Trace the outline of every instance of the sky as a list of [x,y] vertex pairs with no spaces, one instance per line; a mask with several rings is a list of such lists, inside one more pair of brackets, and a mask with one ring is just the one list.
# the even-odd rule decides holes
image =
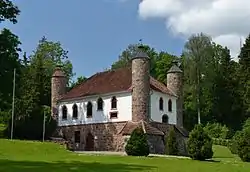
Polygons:
[[49,40],[54,41],[59,41],[62,45],[64,49],[69,51],[68,55],[73,65],[73,69],[77,76],[84,76],[88,77],[107,68],[109,68],[113,62],[117,60],[120,53],[130,44],[138,43],[141,38],[144,44],[147,44],[159,51],[166,51],[179,56],[187,39],[191,34],[203,32],[211,35],[214,41],[230,48],[232,56],[236,56],[239,51],[240,45],[240,37],[244,42],[244,38],[249,34],[250,22],[248,22],[250,17],[250,0],[142,0],[73,0],[69,1],[59,0],[12,0],[21,10],[20,16],[18,16],[18,23],[14,25],[8,22],[1,23],[0,30],[3,26],[9,28],[14,34],[18,35],[22,43],[21,48],[29,55],[36,47],[40,39],[44,36]]

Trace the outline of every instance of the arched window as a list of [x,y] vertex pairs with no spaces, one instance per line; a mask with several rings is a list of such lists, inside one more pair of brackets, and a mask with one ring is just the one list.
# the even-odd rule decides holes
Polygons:
[[172,112],[172,103],[171,99],[169,99],[168,104],[168,111],[171,112]]
[[67,119],[67,107],[64,105],[63,104],[62,111],[62,119],[65,120]]
[[78,107],[75,103],[72,108],[73,112],[73,118],[76,119],[78,118]]
[[164,102],[162,97],[160,97],[159,102],[159,108],[162,112],[163,109],[163,106]]
[[164,123],[168,124],[168,119],[169,121],[168,115],[164,114],[162,117],[162,123]]
[[112,96],[111,105],[111,109],[117,109],[117,100],[115,96],[113,98]]
[[103,110],[103,99],[102,98],[98,98],[97,103],[97,110]]
[[91,118],[93,114],[92,113],[92,104],[93,103],[89,102],[87,104],[87,118]]

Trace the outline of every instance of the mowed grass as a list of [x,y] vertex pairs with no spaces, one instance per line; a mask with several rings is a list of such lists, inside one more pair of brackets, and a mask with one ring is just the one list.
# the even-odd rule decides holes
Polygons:
[[0,171],[3,172],[67,172],[71,171],[76,172],[135,172],[139,171],[152,172],[163,172],[167,171],[176,172],[232,172],[236,171],[245,172],[249,172],[250,168],[250,163],[243,163],[237,156],[233,156],[227,148],[220,146],[215,146],[214,148],[215,154],[213,160],[215,161],[207,162],[202,162],[186,159],[185,159],[154,157],[133,157],[121,156],[99,155],[80,155],[67,151],[63,147],[53,143],[46,143],[27,141],[19,141],[15,140],[13,141],[0,139]]

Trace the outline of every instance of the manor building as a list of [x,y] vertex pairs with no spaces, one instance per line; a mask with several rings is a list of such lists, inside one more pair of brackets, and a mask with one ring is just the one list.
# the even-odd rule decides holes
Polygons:
[[149,57],[141,49],[132,60],[131,67],[123,68],[97,73],[89,78],[81,84],[66,92],[66,86],[67,80],[61,68],[57,67],[52,77],[52,94],[51,98],[52,104],[52,115],[57,119],[58,129],[63,137],[72,143],[72,147],[76,150],[95,151],[123,151],[127,140],[133,130],[137,127],[142,127],[143,131],[147,134],[151,153],[164,153],[165,137],[171,128],[175,130],[178,137],[179,148],[183,155],[186,153],[185,144],[188,134],[183,127],[183,117],[182,72],[175,62],[167,73],[166,84],[160,82],[150,76],[150,70]]

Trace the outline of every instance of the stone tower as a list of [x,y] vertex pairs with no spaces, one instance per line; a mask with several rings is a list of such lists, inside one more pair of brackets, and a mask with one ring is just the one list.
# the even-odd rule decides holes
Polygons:
[[66,77],[63,71],[61,66],[57,65],[59,66],[56,67],[51,79],[51,114],[54,119],[57,119],[58,113],[57,101],[59,100],[62,95],[66,93],[66,89],[67,81]]
[[145,52],[143,52],[143,48],[144,47],[140,46],[138,48],[138,52],[134,58],[132,58],[132,121],[137,122],[141,120],[148,121],[149,117],[149,113],[150,93],[150,70],[149,58]]
[[175,61],[170,69],[167,73],[167,87],[172,91],[178,96],[176,104],[177,114],[177,125],[181,127],[183,127],[183,91],[183,73],[181,69],[178,66],[177,62]]

